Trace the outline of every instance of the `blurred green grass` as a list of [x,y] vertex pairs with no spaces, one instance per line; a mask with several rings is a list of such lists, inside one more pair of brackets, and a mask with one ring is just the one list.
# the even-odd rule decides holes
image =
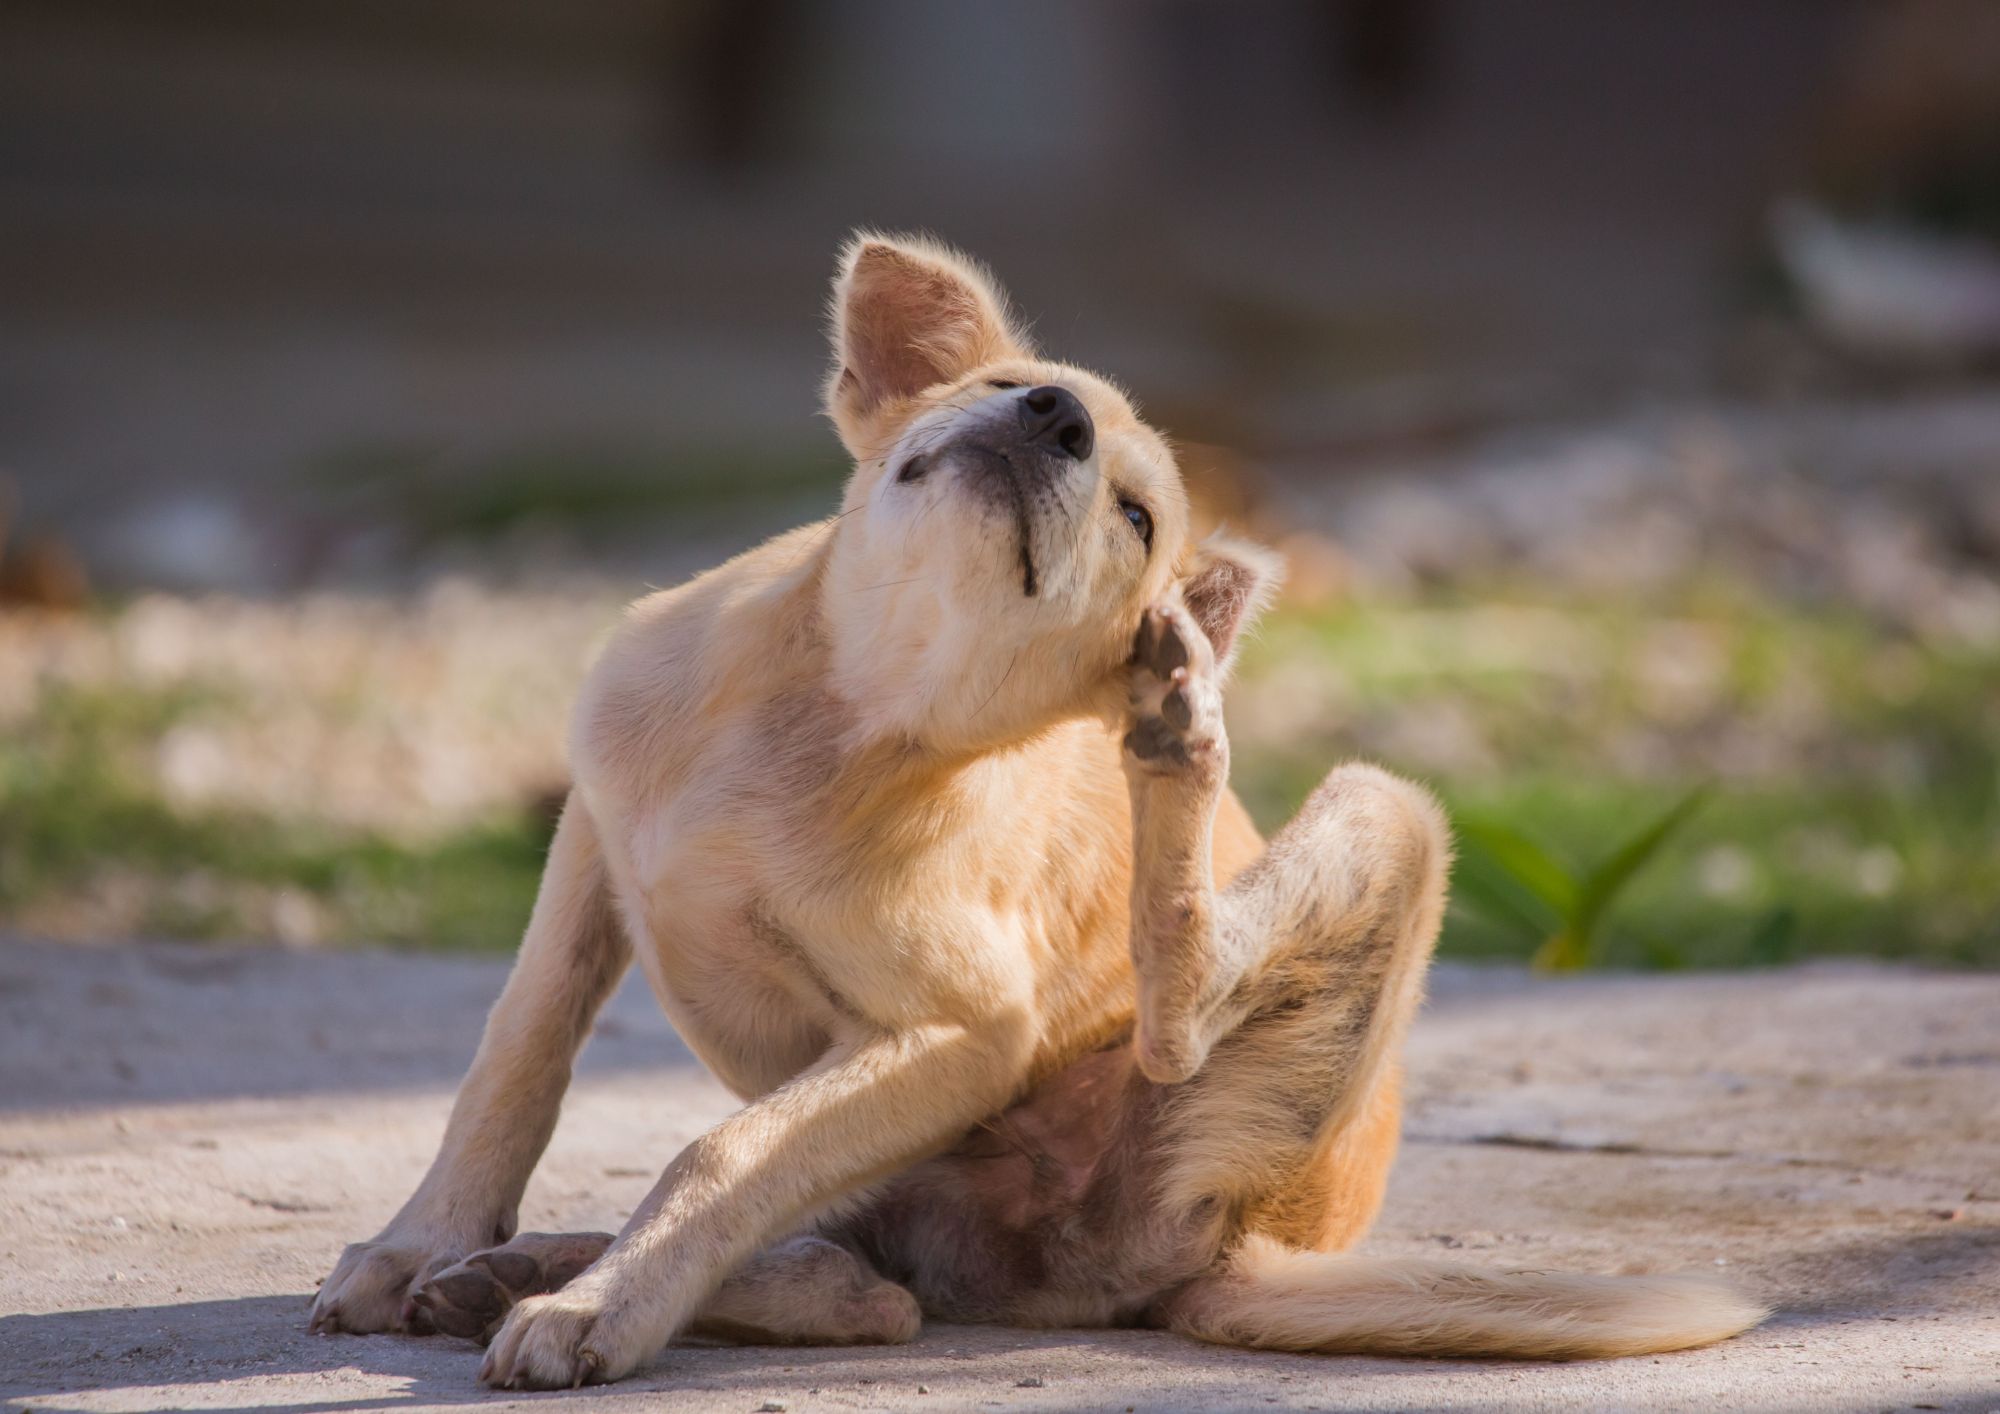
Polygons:
[[[1284,819],[1333,762],[1362,755],[1430,782],[1459,821],[1494,823],[1526,834],[1580,873],[1699,786],[1706,802],[1617,897],[1599,929],[1592,962],[1621,967],[1731,967],[1826,955],[1865,955],[1953,965],[2000,966],[2000,649],[1924,640],[1833,606],[1799,607],[1739,586],[1704,584],[1661,600],[1556,598],[1516,588],[1431,590],[1407,600],[1279,611],[1250,646],[1230,699],[1238,788],[1267,828]],[[279,817],[238,808],[174,806],[156,777],[156,744],[179,721],[226,729],[233,706],[226,684],[44,686],[0,736],[0,924],[85,937],[116,928],[183,938],[266,938],[303,913],[308,941],[492,950],[511,949],[528,914],[550,827],[546,803],[528,800],[415,835],[332,825],[304,806]],[[1526,958],[1538,940],[1512,913],[1552,931],[1559,921],[1484,851],[1468,845],[1442,951],[1465,958]]]
[[[527,806],[417,844],[373,832],[223,809],[185,810],[171,806],[140,764],[162,732],[193,711],[227,709],[207,693],[134,689],[113,692],[68,690],[45,693],[26,727],[0,739],[0,916],[66,933],[65,920],[75,917],[86,931],[109,911],[123,927],[153,937],[236,940],[266,937],[288,902],[309,907],[316,936],[446,950],[511,948],[531,906],[550,829],[543,814]],[[121,908],[107,894],[124,894],[129,901]]]
[[[1262,824],[1284,819],[1335,758],[1363,754],[1429,781],[1457,820],[1495,823],[1526,834],[1581,871],[1696,788],[1708,786],[1707,800],[1622,893],[1606,921],[1599,961],[1628,967],[1741,966],[1828,955],[1865,955],[1945,964],[2000,965],[2000,650],[1931,643],[1886,629],[1837,606],[1803,610],[1734,586],[1706,585],[1670,603],[1447,596],[1398,607],[1360,605],[1279,617],[1245,655],[1244,690],[1309,696],[1315,689],[1298,664],[1322,664],[1328,708],[1296,714],[1294,731],[1258,733],[1236,753],[1236,783]],[[1463,957],[1524,957],[1535,946],[1465,879],[1447,921],[1442,950]],[[1504,870],[1475,845],[1462,850],[1459,871],[1505,891]],[[1556,918],[1518,887],[1512,902],[1554,930]],[[1446,724],[1414,735],[1396,728],[1410,717]]]

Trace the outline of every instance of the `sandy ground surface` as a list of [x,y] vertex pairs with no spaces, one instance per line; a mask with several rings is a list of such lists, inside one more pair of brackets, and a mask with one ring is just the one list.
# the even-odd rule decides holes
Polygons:
[[[343,1243],[378,1227],[419,1175],[504,967],[495,961],[144,946],[94,949],[0,943],[0,1399],[34,1410],[268,1409],[300,1414],[489,1406],[715,1410],[1308,1408],[2000,1409],[2000,979],[1847,967],[1718,976],[1531,980],[1515,972],[1444,969],[1413,1041],[1410,1137],[1371,1249],[1519,1266],[1725,1270],[1781,1309],[1764,1328],[1719,1348],[1655,1359],[1543,1366],[1282,1356],[1207,1348],[1159,1334],[930,1327],[913,1347],[852,1351],[674,1346],[625,1384],[555,1395],[491,1395],[476,1384],[477,1350],[442,1338],[312,1337],[304,1329],[310,1294]],[[674,1150],[731,1104],[676,1042],[643,990],[626,988],[590,1048],[557,1139],[527,1198],[524,1226],[614,1228]]]

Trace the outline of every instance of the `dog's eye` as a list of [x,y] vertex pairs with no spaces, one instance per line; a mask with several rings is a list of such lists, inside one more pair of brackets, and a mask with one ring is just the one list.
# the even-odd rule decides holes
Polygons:
[[1017,389],[1023,386],[1020,382],[1005,380],[991,380],[988,384],[989,388],[996,390],[1006,390]]
[[1149,551],[1152,543],[1154,526],[1151,515],[1143,505],[1131,500],[1121,500],[1119,504],[1122,513]]

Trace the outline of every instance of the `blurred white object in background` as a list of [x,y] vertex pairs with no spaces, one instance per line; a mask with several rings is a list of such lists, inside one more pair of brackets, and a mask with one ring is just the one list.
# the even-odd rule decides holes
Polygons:
[[110,516],[90,547],[121,567],[134,581],[193,591],[268,587],[275,582],[274,554],[268,538],[237,503],[216,493],[191,492],[152,499]]
[[1799,293],[1806,315],[1824,336],[1853,352],[1885,357],[1962,358],[2000,351],[2000,247],[1981,239],[1946,235],[1911,224],[1887,221],[1847,222],[1803,200],[1780,202],[1772,214],[1772,238],[1783,267]]

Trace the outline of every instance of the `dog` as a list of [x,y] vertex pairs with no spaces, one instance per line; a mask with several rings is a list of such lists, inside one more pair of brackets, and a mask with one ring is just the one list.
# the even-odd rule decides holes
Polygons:
[[[1227,537],[1196,541],[1171,448],[1111,382],[1037,354],[984,269],[930,240],[860,235],[839,258],[825,408],[855,466],[839,512],[633,606],[581,689],[570,745],[574,780],[524,939],[427,1175],[377,1238],[348,1247],[315,1300],[316,1331],[449,1331],[489,1342],[480,1377],[494,1387],[558,1388],[623,1377],[683,1331],[782,1344],[908,1341],[923,1317],[1042,1326],[1153,1326],[1238,1346],[1336,1353],[1569,1358],[1669,1351],[1728,1338],[1765,1314],[1725,1286],[1695,1277],[1619,1278],[1500,1272],[1347,1254],[1377,1212],[1400,1132],[1399,1055],[1442,917],[1450,840],[1440,809],[1421,788],[1365,764],[1336,768],[1267,844],[1229,788],[1222,686],[1239,641],[1278,579],[1273,554]],[[676,1157],[620,1234],[517,1234],[517,1210],[596,1012],[635,957],[686,1043],[746,1104]]]

